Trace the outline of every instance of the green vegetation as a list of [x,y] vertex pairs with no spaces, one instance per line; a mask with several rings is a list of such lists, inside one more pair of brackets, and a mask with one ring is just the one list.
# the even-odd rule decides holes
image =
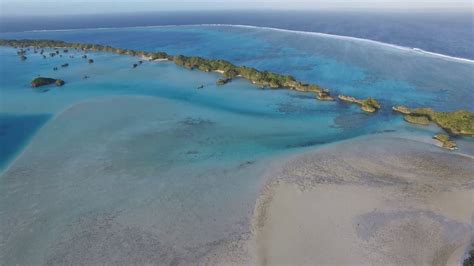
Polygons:
[[[47,40],[8,40],[0,39],[0,46],[11,46],[19,49],[17,53],[21,59],[25,60],[27,51],[32,47],[36,50],[41,50],[40,54],[44,53],[43,48],[56,48],[56,53],[50,53],[51,58],[60,53],[58,49],[63,49],[64,53],[72,49],[87,52],[92,51],[113,53],[123,55],[137,56],[150,60],[167,60],[172,61],[177,65],[192,70],[196,69],[206,72],[220,72],[224,78],[217,80],[217,85],[223,85],[239,77],[247,80],[259,87],[275,89],[284,88],[301,92],[314,93],[317,99],[323,101],[333,101],[334,99],[327,90],[317,85],[303,83],[297,80],[292,76],[279,74],[267,71],[262,71],[246,66],[237,66],[225,60],[212,60],[199,57],[190,57],[182,55],[171,56],[164,52],[151,52],[131,50],[96,44],[68,43],[63,41]],[[404,106],[393,107],[394,111],[404,114],[404,118],[407,122],[425,125],[433,122],[452,135],[464,135],[474,137],[474,114],[466,110],[461,110],[453,112],[437,112],[430,108],[411,109]],[[342,101],[359,104],[363,111],[371,113],[375,112],[381,108],[380,104],[374,98],[359,99],[349,96],[339,95],[338,98]],[[38,87],[55,83],[58,87],[64,85],[64,81],[49,78],[39,77],[30,82],[32,87]],[[438,135],[434,137],[449,148],[455,148],[455,144],[448,136]],[[93,63],[94,59],[88,59],[89,64]],[[82,58],[89,58],[85,53]],[[137,67],[142,61],[132,66]],[[63,67],[68,66],[64,63]]]
[[61,86],[65,84],[65,83],[63,80],[50,78],[42,77],[37,77],[31,81],[31,86],[34,88],[48,85],[52,84],[56,84],[56,86]]
[[393,110],[414,117],[423,117],[428,120],[435,123],[440,127],[445,130],[449,133],[453,135],[464,135],[474,137],[474,113],[470,112],[466,110],[460,110],[452,112],[437,112],[430,108],[423,108],[411,109],[407,107],[403,106],[398,106],[393,108]]
[[404,115],[404,120],[407,122],[414,124],[424,125],[428,125],[430,124],[430,120],[427,117],[423,116],[418,116],[407,114],[408,115]]
[[371,113],[375,112],[382,107],[381,106],[375,99],[374,99],[370,97],[366,99],[362,100],[354,98],[354,97],[342,95],[338,95],[338,98],[342,101],[351,103],[355,103],[360,105],[362,110],[366,112]]
[[381,105],[373,98],[369,97],[361,102],[362,110],[363,110],[367,112],[374,112],[381,108]]
[[[76,49],[86,51],[96,51],[144,57],[150,60],[169,60],[180,66],[184,67],[191,70],[196,69],[206,72],[216,71],[222,73],[224,78],[219,83],[225,82],[226,83],[237,77],[241,77],[262,88],[285,88],[298,91],[315,93],[317,99],[326,101],[329,100],[335,100],[330,95],[329,91],[313,84],[307,84],[297,81],[294,77],[287,75],[282,75],[267,71],[260,71],[254,68],[243,66],[237,66],[225,60],[212,60],[199,57],[190,57],[182,55],[171,56],[164,52],[150,52],[122,49],[104,45],[91,44],[71,43],[62,41],[48,40],[0,40],[0,45],[5,46],[10,46],[18,48],[33,47],[36,49],[47,48]],[[89,63],[93,63],[93,59],[89,59]],[[88,58],[85,54],[82,58]],[[54,56],[53,52],[50,56]]]

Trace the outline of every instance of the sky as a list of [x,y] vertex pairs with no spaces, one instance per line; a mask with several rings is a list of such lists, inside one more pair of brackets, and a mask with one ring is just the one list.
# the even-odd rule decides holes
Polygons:
[[175,0],[101,0],[0,0],[0,16],[4,16],[23,15],[27,16],[37,14],[46,15],[112,13],[154,11],[152,12],[167,11],[217,10],[257,9],[298,10],[344,10],[349,9],[364,10],[368,9],[387,10],[434,10],[467,11],[472,12],[474,8],[474,0],[258,0],[187,0],[183,1]]

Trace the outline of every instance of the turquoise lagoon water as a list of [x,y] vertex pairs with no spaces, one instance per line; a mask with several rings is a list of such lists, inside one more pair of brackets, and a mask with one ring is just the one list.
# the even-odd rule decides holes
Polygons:
[[[21,168],[24,174],[19,180],[2,179],[1,194],[2,216],[11,217],[5,224],[9,232],[0,247],[7,263],[67,262],[58,260],[65,251],[57,244],[66,242],[68,249],[75,250],[74,241],[83,228],[71,233],[71,226],[86,221],[82,226],[110,214],[126,225],[139,225],[155,235],[164,243],[172,243],[173,257],[185,257],[189,250],[207,251],[199,248],[245,232],[257,194],[264,180],[258,178],[272,158],[353,137],[388,132],[429,140],[440,129],[408,125],[390,110],[391,105],[428,106],[447,111],[463,108],[473,111],[474,62],[425,54],[419,52],[371,42],[320,35],[244,27],[220,26],[171,26],[165,27],[2,33],[1,38],[59,39],[67,41],[106,44],[118,47],[225,59],[237,64],[293,75],[303,81],[321,84],[335,93],[345,93],[358,97],[373,96],[381,101],[383,109],[375,115],[362,113],[357,106],[338,103],[315,101],[314,95],[283,90],[258,89],[244,80],[237,79],[222,87],[214,85],[220,74],[185,70],[169,62],[145,62],[136,69],[131,68],[138,58],[100,53],[89,53],[96,63],[90,64],[75,51],[48,59],[29,52],[27,61],[21,62],[13,48],[0,48],[1,70],[0,165],[8,176],[19,170],[14,167],[8,173],[8,166],[22,150],[28,151],[23,159],[35,162],[34,166]],[[31,79],[39,75],[64,79],[67,84],[62,87],[47,87],[48,91],[35,91],[28,86]],[[467,148],[472,150],[472,140],[460,140]],[[53,67],[69,62],[69,67],[53,71]],[[44,181],[35,179],[36,175],[44,176]],[[27,146],[32,138],[34,145]]]

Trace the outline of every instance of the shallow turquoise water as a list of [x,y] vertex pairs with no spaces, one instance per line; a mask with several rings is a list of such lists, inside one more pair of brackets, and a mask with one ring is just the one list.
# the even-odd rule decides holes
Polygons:
[[[406,104],[410,106],[430,106],[440,110],[453,110],[463,108],[474,110],[472,93],[474,64],[437,57],[368,42],[309,34],[253,28],[222,26],[177,26],[166,27],[30,32],[0,34],[1,38],[38,38],[107,44],[120,47],[152,51],[163,51],[173,54],[197,55],[209,58],[223,58],[240,65],[245,65],[292,75],[304,81],[317,83],[327,87],[335,93],[345,93],[358,97],[372,96],[380,100],[385,108],[397,104]],[[315,103],[310,96],[283,91],[274,92],[258,91],[244,81],[235,81],[222,90],[214,87],[218,74],[206,74],[181,70],[169,63],[147,64],[135,70],[129,69],[135,58],[103,54],[91,54],[97,63],[90,65],[80,58],[71,59],[67,56],[43,59],[37,54],[31,54],[26,62],[19,62],[12,48],[1,48],[0,55],[3,67],[1,71],[2,113],[53,114],[75,102],[101,95],[131,94],[152,95],[181,100],[225,110],[258,115],[274,116],[287,118],[297,115],[297,119],[311,121],[315,115],[326,121],[343,116],[347,118],[347,112],[356,117],[359,124],[351,123],[351,130],[334,130],[329,122],[323,127],[301,129],[306,132],[316,131],[329,137],[318,142],[324,142],[367,133],[379,124],[388,126],[387,120],[400,120],[386,111],[368,121],[367,116],[358,114],[356,108],[324,103]],[[69,82],[67,87],[51,90],[47,94],[31,93],[28,84],[32,77],[40,74],[44,76],[57,76]],[[66,62],[71,65],[54,73],[52,68]],[[206,90],[191,90],[201,84],[207,86]],[[82,80],[83,75],[89,75],[92,79]],[[8,154],[4,153],[1,160],[5,161]],[[353,119],[338,119],[348,121]]]
[[[128,224],[149,224],[159,237],[184,249],[223,239],[247,229],[248,218],[262,181],[257,178],[270,158],[345,139],[370,134],[389,132],[417,137],[429,141],[432,135],[440,130],[435,127],[420,127],[407,124],[390,110],[391,105],[430,106],[440,110],[473,109],[473,63],[442,58],[367,42],[314,35],[261,29],[221,26],[181,26],[171,27],[35,32],[0,34],[0,38],[38,38],[107,44],[118,47],[227,59],[234,63],[293,75],[299,79],[328,87],[334,93],[345,93],[358,97],[373,96],[381,101],[383,109],[376,114],[364,114],[357,106],[338,103],[315,101],[314,95],[283,90],[258,89],[246,81],[237,79],[222,87],[214,85],[220,74],[185,70],[169,62],[145,62],[136,69],[131,68],[138,58],[99,53],[89,53],[96,63],[90,64],[73,50],[61,57],[43,59],[39,54],[28,53],[26,61],[21,62],[13,48],[0,48],[1,129],[0,140],[0,165],[6,165],[33,139],[33,144],[18,168],[13,167],[8,174],[25,173],[20,180],[3,179],[1,202],[21,228],[12,221],[13,239],[2,253],[21,254],[23,244],[31,251],[24,261],[17,260],[20,256],[11,255],[7,261],[13,263],[36,263],[44,253],[42,242],[48,239],[54,243],[69,230],[62,226],[76,222],[77,216],[93,217],[118,210],[125,212],[121,218]],[[48,92],[39,92],[29,87],[29,81],[38,75],[65,79],[64,87],[48,87]],[[156,98],[157,102],[129,102],[122,97],[123,110],[107,98],[112,96],[148,96]],[[53,72],[53,67],[66,63],[70,66]],[[24,229],[30,227],[42,229],[28,234]],[[20,167],[25,160],[34,161],[34,165]],[[26,207],[25,211],[15,215],[15,209]],[[47,180],[35,180],[36,175],[46,176]],[[47,218],[53,221],[46,224],[40,222]]]

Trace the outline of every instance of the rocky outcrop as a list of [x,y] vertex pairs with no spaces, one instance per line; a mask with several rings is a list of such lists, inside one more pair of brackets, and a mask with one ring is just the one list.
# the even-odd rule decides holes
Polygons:
[[34,88],[48,85],[55,84],[57,85],[55,86],[62,86],[66,83],[64,81],[60,79],[56,79],[43,77],[37,77],[31,81],[31,86]]
[[325,91],[320,91],[319,93],[318,91],[316,98],[321,101],[333,101],[335,100],[331,95],[330,97],[329,92]]
[[63,80],[59,79],[58,78],[55,82],[56,86],[63,86],[65,83]]
[[445,134],[437,134],[432,138],[440,142],[441,147],[445,148],[446,149],[453,150],[457,149],[457,145],[456,145],[455,141],[451,140],[449,136]]
[[222,86],[226,84],[232,80],[229,78],[221,78],[223,79],[219,79],[216,83],[218,86]]
[[358,104],[362,110],[369,113],[373,113],[380,109],[381,107],[379,103],[374,99],[370,97],[366,99],[361,100],[351,96],[339,95],[338,96],[338,97],[341,101]]

